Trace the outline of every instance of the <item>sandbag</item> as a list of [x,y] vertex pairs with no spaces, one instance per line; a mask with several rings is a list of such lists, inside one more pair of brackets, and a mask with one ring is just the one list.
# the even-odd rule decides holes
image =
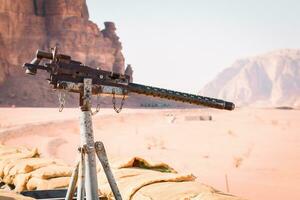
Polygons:
[[[24,159],[21,159],[17,160],[13,163],[9,164],[14,166],[10,167],[5,167],[4,170],[3,182],[10,184],[13,182],[14,177],[18,174],[22,174],[30,172],[41,167],[56,163],[54,159],[38,158],[28,158]],[[9,168],[8,170],[6,169]]]
[[4,168],[11,163],[15,162],[17,160],[15,159],[8,159],[6,160],[1,160],[0,163],[0,178],[2,179],[4,175]]
[[15,187],[14,191],[19,192],[23,192],[21,191],[27,190],[26,185],[28,181],[31,177],[31,174],[29,173],[25,174],[20,174],[16,175],[14,179],[13,178],[13,183],[15,186]]
[[26,151],[19,152],[10,154],[4,155],[0,157],[0,160],[15,159],[21,159],[26,158],[37,157],[39,154],[37,148],[34,148],[34,149]]
[[31,177],[27,183],[26,188],[27,186],[28,190],[46,190],[53,189],[64,188],[68,186],[70,179],[70,177],[61,177],[49,179],[39,179],[41,178]]
[[[184,174],[166,173],[150,170],[141,169],[135,168],[124,168],[122,169],[114,170],[113,173],[116,179],[119,189],[124,200],[130,200],[134,193],[144,186],[147,185],[160,182],[164,182],[191,181],[195,180],[195,177],[191,174]],[[113,196],[112,192],[103,172],[100,172],[98,176],[98,181],[101,193],[105,196],[111,199]]]
[[132,167],[138,168],[149,169],[157,171],[164,172],[176,173],[176,170],[171,167],[167,164],[163,162],[154,161],[149,159],[146,160],[146,159],[140,157],[134,156],[136,157],[124,158],[117,158],[111,159],[111,163],[112,168],[120,169],[123,168],[134,168]]
[[22,151],[20,151],[16,148],[0,148],[0,157],[5,155],[10,154],[20,153]]
[[47,179],[61,177],[71,176],[72,170],[72,168],[68,166],[65,166],[54,164],[44,167],[42,167],[29,173],[23,174],[18,174],[15,176],[13,180],[13,184],[15,185],[15,189],[13,189],[17,192],[21,192],[28,189],[26,185],[30,178],[33,177],[41,179]]
[[31,173],[32,177],[40,178],[42,179],[46,179],[60,177],[64,177],[71,176],[73,168],[72,167],[54,164],[48,166],[40,168],[36,170]]
[[242,200],[241,198],[235,197],[231,195],[222,193],[223,192],[218,191],[211,187],[198,182],[194,182],[188,181],[190,182],[166,182],[151,184],[143,187],[139,190],[133,195],[132,200]]
[[35,147],[35,149],[28,151],[26,151],[18,153],[9,154],[2,156],[0,156],[0,178],[4,178],[3,177],[5,173],[8,174],[8,172],[14,165],[16,161],[22,159],[27,158],[38,157],[39,155],[38,151]]

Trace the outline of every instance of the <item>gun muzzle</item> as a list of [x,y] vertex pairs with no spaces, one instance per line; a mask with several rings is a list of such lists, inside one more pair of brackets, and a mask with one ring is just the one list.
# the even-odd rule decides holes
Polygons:
[[[28,67],[24,64],[23,67],[27,68],[26,69],[25,73],[31,75],[35,75],[37,73],[37,69],[36,68]],[[35,65],[39,65],[39,64],[41,60],[40,58],[34,58],[30,63],[30,64]]]
[[231,102],[227,102],[226,100],[224,108],[226,110],[234,110],[235,108],[235,104]]

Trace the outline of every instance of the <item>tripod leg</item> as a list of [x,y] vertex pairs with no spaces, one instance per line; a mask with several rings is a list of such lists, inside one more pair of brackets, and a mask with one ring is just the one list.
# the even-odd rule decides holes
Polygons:
[[72,173],[71,179],[68,187],[67,193],[65,199],[66,200],[71,200],[73,199],[74,191],[75,193],[76,183],[78,179],[78,173],[79,163],[78,161]]
[[77,200],[84,200],[84,192],[85,194],[84,186],[85,182],[84,178],[85,174],[85,161],[84,148],[81,148],[80,151],[81,161],[80,159],[79,170],[78,180],[77,191]]
[[101,163],[102,166],[108,181],[113,193],[116,200],[122,200],[122,198],[115,180],[109,165],[108,159],[106,153],[104,146],[102,142],[97,141],[96,143],[95,141],[95,146],[96,154]]

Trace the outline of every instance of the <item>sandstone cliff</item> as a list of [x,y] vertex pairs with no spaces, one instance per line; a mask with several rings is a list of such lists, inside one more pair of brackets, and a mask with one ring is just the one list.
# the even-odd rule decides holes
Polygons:
[[[28,62],[33,58],[34,54],[37,49],[46,49],[58,45],[60,52],[72,55],[73,58],[91,66],[96,66],[106,70],[113,70],[119,72],[124,71],[124,58],[121,52],[122,47],[118,37],[115,32],[115,25],[111,22],[107,22],[102,30],[94,23],[90,21],[87,6],[85,0],[0,0],[0,105],[35,106],[57,106],[57,97],[54,93],[48,86],[44,75],[32,77],[24,75],[24,71],[21,67],[24,62]],[[76,106],[77,99],[71,98],[69,103]]]
[[205,86],[200,92],[203,95],[213,96],[215,97],[222,98],[233,101],[240,106],[246,105],[265,106],[287,106],[300,107],[300,50],[290,49],[285,49],[272,52],[256,57],[243,59],[236,61],[231,67],[226,69],[222,72],[212,81]]

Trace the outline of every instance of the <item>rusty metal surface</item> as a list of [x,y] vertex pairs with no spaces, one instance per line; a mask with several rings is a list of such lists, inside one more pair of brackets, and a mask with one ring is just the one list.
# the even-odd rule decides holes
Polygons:
[[95,144],[96,154],[98,158],[99,159],[104,171],[109,184],[116,200],[122,200],[122,198],[116,182],[110,167],[107,156],[104,146],[105,145],[101,142],[97,141]]
[[98,188],[96,168],[95,150],[94,145],[94,140],[92,122],[91,111],[92,83],[91,79],[84,79],[84,92],[82,98],[83,96],[83,104],[81,107],[82,112],[80,114],[80,131],[81,147],[85,146],[85,158],[84,156],[85,164],[85,186],[86,196],[87,200],[93,200],[98,199]]
[[67,191],[66,190],[65,200],[72,200],[75,192],[76,186],[76,185],[78,178],[79,163],[78,161],[74,169],[73,170],[70,181]]
[[[111,86],[99,85],[92,85],[92,94],[95,95],[99,95],[97,94],[104,95],[112,95],[114,91],[115,93],[115,95],[119,97],[122,97],[124,93],[126,96],[128,93],[129,92],[125,89],[120,87]],[[56,89],[63,90],[65,90],[69,92],[80,93],[83,91],[83,83],[76,83],[64,81],[59,81]]]

